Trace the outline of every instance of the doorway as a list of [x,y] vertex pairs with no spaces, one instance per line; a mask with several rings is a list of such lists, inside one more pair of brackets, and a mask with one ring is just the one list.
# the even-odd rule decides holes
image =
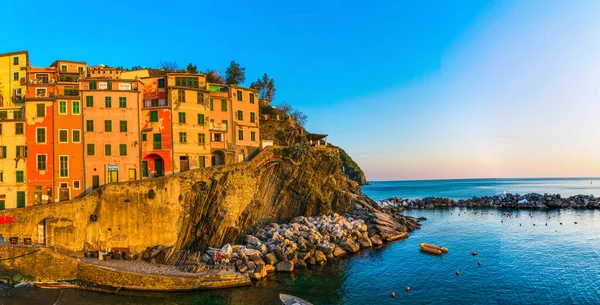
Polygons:
[[189,157],[187,156],[181,156],[179,157],[180,161],[180,172],[188,171],[189,169]]
[[59,201],[65,201],[70,199],[69,189],[68,187],[68,183],[60,183],[59,192]]
[[154,159],[154,164],[155,172],[156,170],[158,176],[164,176],[164,164],[162,159],[158,158]]

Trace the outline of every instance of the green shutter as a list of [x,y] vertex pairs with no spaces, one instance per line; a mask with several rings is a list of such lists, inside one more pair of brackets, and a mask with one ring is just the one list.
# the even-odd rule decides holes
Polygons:
[[142,141],[147,141],[147,134],[142,134]]
[[104,131],[107,132],[112,132],[112,121],[110,120],[105,120],[105,126]]
[[119,97],[119,107],[122,108],[126,108],[127,106],[127,104],[126,97]]
[[94,103],[93,96],[86,96],[86,107],[93,107]]
[[4,210],[5,208],[5,200],[0,200],[0,210]]
[[227,111],[227,100],[223,99],[221,101],[221,110],[223,111]]
[[21,191],[18,191],[17,194],[17,208],[24,208],[25,206],[25,192]]
[[205,114],[199,114],[197,115],[198,117],[198,125],[203,125],[205,124],[204,115]]
[[120,152],[120,156],[126,156],[127,154],[127,148],[126,144],[120,144],[119,147]]
[[94,144],[87,144],[87,155],[90,156],[94,156],[95,154],[95,148]]
[[7,158],[7,150],[6,146],[2,146],[2,156],[3,158]]
[[148,177],[148,162],[147,160],[143,160],[142,163],[142,177]]
[[105,147],[105,156],[110,156],[111,154],[111,146],[110,144],[106,144]]
[[111,108],[112,106],[112,98],[108,96],[106,97],[105,98],[105,108]]
[[16,182],[20,183],[24,182],[24,172],[22,171],[16,171]]
[[120,121],[120,132],[127,132],[127,121]]
[[213,98],[210,98],[210,110],[214,110],[214,102]]
[[156,110],[152,111],[150,111],[150,122],[158,122],[158,111]]

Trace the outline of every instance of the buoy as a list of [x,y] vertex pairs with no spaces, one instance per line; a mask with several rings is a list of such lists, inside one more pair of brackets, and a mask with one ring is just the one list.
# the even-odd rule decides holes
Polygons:
[[391,297],[395,297],[395,292],[391,292]]
[[503,223],[503,220],[500,221]]
[[560,221],[560,225],[563,225],[562,221],[561,223]]
[[520,225],[521,227],[521,224]]
[[459,275],[459,271],[457,269],[456,273],[457,277]]
[[410,289],[412,289],[408,286],[404,289],[408,292],[410,292]]
[[545,225],[547,226],[547,222]]
[[482,262],[478,261],[478,265],[481,265],[481,263]]
[[475,256],[477,255],[477,252],[472,252],[472,255]]
[[535,226],[535,224],[532,225]]
[[574,222],[574,224],[579,224],[576,222]]

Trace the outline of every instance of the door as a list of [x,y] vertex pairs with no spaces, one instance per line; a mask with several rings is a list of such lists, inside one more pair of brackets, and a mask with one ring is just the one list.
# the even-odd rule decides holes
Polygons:
[[25,192],[19,191],[17,193],[17,208],[21,208],[25,207]]
[[180,156],[180,170],[181,172],[188,171],[189,169],[189,158],[186,156]]
[[34,204],[41,204],[42,202],[42,191],[40,190],[36,190],[34,193]]
[[154,162],[154,167],[156,172],[157,170],[157,175],[160,176],[164,176],[164,169],[163,160],[159,159],[155,159]]
[[99,177],[98,175],[94,175],[93,177],[92,175],[92,189],[95,189],[99,187]]
[[113,170],[109,170],[108,173],[108,177],[107,182],[109,183],[118,182],[118,171]]
[[38,244],[45,244],[45,225],[43,224],[38,224]]
[[70,199],[69,196],[69,191],[68,187],[64,186],[61,186],[59,189],[59,201],[65,201]]

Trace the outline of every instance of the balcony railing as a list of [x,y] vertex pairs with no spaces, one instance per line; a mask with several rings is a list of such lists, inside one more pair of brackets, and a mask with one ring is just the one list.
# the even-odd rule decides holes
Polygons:
[[55,84],[55,81],[50,79],[31,79],[33,80],[28,80],[27,83],[29,85],[44,85]]
[[65,89],[61,91],[58,91],[56,94],[56,96],[75,97],[79,97],[79,90],[75,89]]
[[19,103],[24,102],[25,98],[25,96],[23,95],[14,95],[12,98],[13,103]]
[[25,96],[25,100],[35,100],[52,99],[56,97],[57,96],[53,93],[48,93],[44,94],[37,94],[29,96]]

